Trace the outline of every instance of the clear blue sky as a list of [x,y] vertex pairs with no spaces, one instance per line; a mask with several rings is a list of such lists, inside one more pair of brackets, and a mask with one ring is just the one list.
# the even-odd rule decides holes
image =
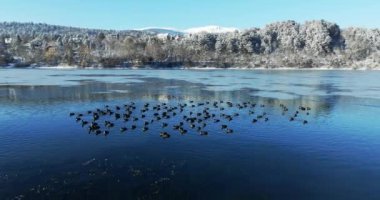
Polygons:
[[314,19],[324,19],[338,23],[341,27],[356,26],[373,28],[380,27],[380,0],[132,0],[10,0],[0,0],[0,21],[36,22],[92,28],[115,29],[128,29],[148,27],[172,27],[180,29],[209,25],[215,25],[235,27],[239,28],[260,27],[270,22],[286,20],[295,20],[299,22]]

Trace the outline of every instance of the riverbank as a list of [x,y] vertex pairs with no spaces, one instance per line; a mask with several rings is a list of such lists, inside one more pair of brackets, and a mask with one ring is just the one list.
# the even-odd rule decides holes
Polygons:
[[0,69],[46,69],[69,70],[73,70],[77,69],[90,70],[97,69],[101,70],[104,69],[111,70],[113,69],[118,70],[122,69],[129,70],[136,70],[140,69],[142,70],[146,69],[151,70],[157,69],[158,70],[304,70],[308,71],[321,70],[338,70],[351,71],[349,70],[355,71],[376,70],[380,70],[380,67],[345,67],[347,66],[341,67],[333,67],[329,66],[317,67],[277,67],[207,67],[202,67],[200,66],[196,67],[178,66],[174,67],[156,66],[144,65],[146,66],[119,67],[90,67],[68,66],[32,66],[24,67],[4,66],[0,66]]

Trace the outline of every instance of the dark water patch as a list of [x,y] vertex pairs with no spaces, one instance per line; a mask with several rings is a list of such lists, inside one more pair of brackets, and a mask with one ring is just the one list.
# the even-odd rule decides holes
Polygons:
[[[183,169],[187,164],[185,160],[178,160],[172,161],[163,157],[149,159],[145,157],[137,157],[130,153],[124,154],[117,153],[117,155],[109,156],[99,156],[83,162],[70,162],[64,165],[66,167],[50,169],[49,165],[41,165],[26,169],[21,172],[11,173],[7,174],[7,182],[13,182],[19,180],[18,176],[23,176],[23,182],[22,187],[13,188],[10,184],[2,189],[7,192],[2,194],[3,198],[22,197],[28,199],[60,199],[64,197],[72,199],[82,198],[101,199],[110,198],[114,199],[131,198],[155,199],[164,197],[169,198],[174,197],[178,198],[188,193],[186,188],[177,179],[178,174],[182,173]],[[28,176],[34,168],[39,173],[39,177]],[[109,190],[112,186],[112,191]],[[11,195],[16,193],[18,195]],[[176,184],[172,183],[179,182]]]
[[143,75],[137,74],[80,74],[76,76],[87,77],[134,77],[132,78],[140,77],[144,77]]
[[317,85],[317,90],[325,92],[327,94],[337,93],[342,92],[350,92],[353,90],[347,89],[342,89],[332,84],[321,84]]
[[55,77],[61,77],[72,76],[69,74],[53,74],[48,76]]
[[326,83],[314,84],[295,83],[280,83],[274,82],[276,83],[271,83],[271,85],[283,85],[295,87],[301,87],[312,88],[316,89],[313,91],[321,91],[327,93],[325,94],[329,94],[341,92],[352,92],[352,90],[348,89],[341,89],[340,87],[336,86],[333,84]]
[[214,84],[204,84],[204,86],[209,87],[224,87],[229,85]]
[[251,77],[240,77],[240,79],[247,80],[256,80],[259,78]]
[[94,79],[83,79],[77,80],[73,79],[69,79],[64,81],[70,82],[83,83],[81,84],[92,82],[96,82],[96,80]]
[[134,77],[132,78],[140,77],[144,77],[143,75],[137,74],[52,74],[54,75],[49,75],[47,76],[58,77],[66,77],[66,76],[70,77],[74,76],[85,77]]

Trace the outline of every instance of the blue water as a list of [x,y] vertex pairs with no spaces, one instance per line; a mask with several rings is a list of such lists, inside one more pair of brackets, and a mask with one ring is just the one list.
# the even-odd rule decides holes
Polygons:
[[[380,199],[380,119],[380,71],[259,71],[237,70],[59,70],[25,69],[0,69],[0,199]],[[107,136],[91,134],[70,116],[69,112],[82,113],[109,105],[113,107],[134,102],[138,110],[148,101],[151,105],[164,104],[175,106],[185,104],[220,101],[230,101],[235,104],[249,102],[266,107],[257,106],[253,115],[248,114],[249,109],[228,108],[225,104],[225,111],[209,108],[214,113],[240,114],[231,121],[215,123],[211,120],[206,123],[207,136],[202,136],[196,131],[186,126],[189,132],[183,135],[172,129],[172,125],[183,121],[182,116],[201,111],[203,107],[185,108],[183,113],[166,120],[169,128],[161,128],[161,122],[152,123],[146,132],[141,131],[143,120],[136,121],[137,129],[119,133],[120,126],[130,126],[133,122],[126,123],[109,118],[115,125]],[[293,121],[288,121],[300,105],[310,107],[309,115],[302,113]],[[263,112],[267,113],[268,121],[261,120],[252,124],[252,119]],[[220,127],[223,123],[233,130],[233,134],[226,134]],[[160,138],[160,131],[166,131],[172,136],[167,139]],[[286,105],[290,110],[283,115],[280,104]],[[146,121],[152,119],[152,110],[147,113]]]

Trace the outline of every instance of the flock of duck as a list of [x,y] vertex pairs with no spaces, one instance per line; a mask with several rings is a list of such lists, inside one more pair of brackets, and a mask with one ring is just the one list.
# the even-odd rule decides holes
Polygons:
[[[228,134],[235,132],[229,125],[231,121],[235,120],[245,112],[250,117],[253,124],[260,122],[265,122],[269,121],[269,116],[264,110],[266,104],[258,104],[251,102],[234,103],[226,101],[211,101],[199,102],[189,101],[185,103],[179,103],[172,105],[168,103],[144,103],[139,106],[134,102],[130,102],[121,106],[117,105],[113,106],[106,105],[102,108],[98,108],[94,110],[90,110],[84,113],[77,113],[71,112],[69,117],[75,117],[76,122],[87,128],[89,132],[98,135],[109,135],[111,130],[119,126],[119,131],[122,133],[133,131],[139,128],[144,132],[149,131],[152,124],[157,123],[161,125],[152,128],[160,128],[160,137],[165,139],[170,138],[169,127],[170,123],[172,127],[172,131],[182,134],[186,134],[190,131],[195,131],[200,135],[205,136],[209,134],[206,128],[210,123],[219,124],[220,130]],[[289,117],[289,121],[299,121],[306,125],[309,122],[305,119],[301,119],[301,116],[309,115],[311,108],[300,105],[294,113],[289,111],[289,107],[280,103],[281,115]]]

